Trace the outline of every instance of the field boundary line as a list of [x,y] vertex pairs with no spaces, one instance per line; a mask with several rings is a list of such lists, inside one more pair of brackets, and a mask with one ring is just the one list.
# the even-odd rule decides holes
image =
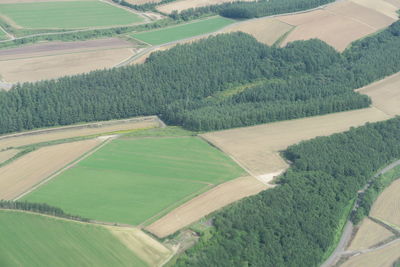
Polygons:
[[47,183],[65,171],[73,167],[86,158],[94,153],[107,144],[112,141],[116,137],[112,137],[107,139],[91,150],[87,152],[77,159],[68,164],[38,183],[26,191],[22,193],[12,200],[16,201],[20,199],[30,193]]

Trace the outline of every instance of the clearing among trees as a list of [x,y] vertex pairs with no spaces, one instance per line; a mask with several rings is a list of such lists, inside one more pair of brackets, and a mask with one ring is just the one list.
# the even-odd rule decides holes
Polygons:
[[199,138],[193,137],[180,137],[176,138],[164,138],[118,139],[114,140],[60,175],[23,198],[26,201],[44,203],[60,207],[68,213],[81,215],[88,218],[109,222],[127,223],[137,225],[149,220],[154,220],[186,201],[216,185],[243,175],[244,171],[228,157]]

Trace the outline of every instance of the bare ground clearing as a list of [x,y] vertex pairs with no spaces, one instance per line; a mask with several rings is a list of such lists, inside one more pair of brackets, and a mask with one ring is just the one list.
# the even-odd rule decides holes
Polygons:
[[105,50],[59,55],[22,59],[10,60],[4,61],[0,61],[0,74],[3,79],[8,82],[32,82],[42,80],[58,78],[60,77],[85,73],[106,68],[111,68],[134,55],[133,49],[127,48],[121,48],[117,49]]
[[[162,5],[156,7],[157,10],[161,12],[169,14],[170,13],[172,13],[172,11],[176,10],[179,12],[191,8],[195,8],[207,6],[212,5],[216,5],[221,4],[227,2],[236,2],[233,0],[183,0],[181,1],[176,1]],[[252,0],[240,0],[243,1],[254,1]]]
[[392,116],[396,115],[400,115],[400,73],[391,76],[385,79],[372,84],[358,90],[357,91],[363,94],[370,96],[373,100],[373,106],[381,110],[387,114]]
[[131,42],[117,38],[106,38],[104,39],[100,39],[84,41],[66,42],[51,42],[41,43],[13,48],[5,49],[0,49],[0,61],[5,60],[28,58],[52,55],[61,54],[67,54],[77,52],[89,51],[94,50],[101,50],[133,47],[136,45]]
[[379,195],[378,199],[375,202],[371,210],[371,216],[382,220],[391,224],[393,224],[400,228],[400,193],[399,195],[400,189],[400,179],[398,179],[395,181]]
[[[351,258],[340,266],[343,267],[361,267],[359,266],[366,267],[392,267],[394,262],[400,257],[400,242],[395,242],[390,245],[384,248],[363,254],[358,255]],[[396,241],[400,241],[400,238],[399,240]]]
[[360,250],[367,249],[393,236],[393,233],[382,226],[374,222],[368,218],[365,218],[362,222],[356,234],[347,250]]
[[249,127],[240,128],[208,133],[201,135],[206,139],[234,158],[256,175],[263,175],[280,171],[288,166],[280,156],[278,152],[285,149],[289,146],[304,140],[308,140],[318,136],[327,136],[336,133],[345,131],[352,127],[360,126],[368,122],[374,122],[388,119],[391,117],[373,107],[365,109],[343,112],[321,116],[272,123]]
[[175,209],[163,217],[146,228],[150,232],[161,238],[165,237],[195,222],[205,216],[221,208],[245,197],[257,194],[269,187],[250,176],[248,177],[243,177],[232,180],[217,186],[210,190],[196,197]]
[[61,168],[101,143],[99,140],[94,139],[92,140],[88,140],[62,144],[41,148],[18,159],[0,169],[0,199],[11,200],[28,190]]
[[63,127],[51,128],[20,133],[0,136],[0,150],[6,149],[12,147],[16,147],[45,142],[63,139],[93,135],[118,131],[160,127],[161,123],[159,119],[155,116],[150,116],[148,117],[139,117],[130,119],[110,121],[98,122],[86,124],[69,126]]
[[122,243],[150,266],[160,266],[164,263],[173,255],[173,251],[172,251],[139,229],[135,228],[103,226],[110,230],[111,233],[119,239]]
[[10,150],[0,151],[0,164],[10,159],[14,156],[20,151],[16,149],[8,149]]
[[242,22],[243,23],[236,23],[231,26],[229,26],[222,32],[226,33],[235,32],[239,31],[247,33],[253,36],[260,42],[270,45],[274,44],[278,39],[293,28],[293,26],[275,19],[269,18],[261,18]]

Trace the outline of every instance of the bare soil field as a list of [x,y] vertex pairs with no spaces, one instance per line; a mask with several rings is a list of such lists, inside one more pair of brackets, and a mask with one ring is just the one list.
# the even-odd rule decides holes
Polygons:
[[392,5],[398,9],[400,9],[400,1],[398,0],[386,0],[384,1]]
[[[397,7],[388,1],[382,0],[350,0],[353,2],[360,5],[374,10],[387,16],[392,18],[392,19],[396,20],[398,19],[398,15],[397,13],[398,7]],[[395,1],[393,0],[390,2],[398,3],[398,0]],[[397,4],[397,6],[400,5],[400,4]]]
[[58,78],[63,76],[74,75],[107,68],[111,68],[123,61],[134,55],[133,49],[127,48],[106,50],[69,54],[23,59],[10,60],[4,61],[0,61],[0,74],[3,79],[8,82],[32,82],[42,80]]
[[373,106],[381,110],[387,114],[392,116],[396,115],[400,115],[400,73],[391,76],[383,80],[377,82],[365,87],[358,90],[360,93],[365,94],[369,96],[373,99]]
[[[283,46],[290,42],[298,40],[307,40],[313,38],[317,38],[326,42],[341,52],[352,42],[375,32],[393,23],[393,22],[398,19],[384,10],[375,8],[375,4],[370,4],[373,0],[353,0],[355,1],[346,0],[328,6],[322,9],[304,13],[277,17],[278,20],[297,27],[289,35],[282,44]],[[393,6],[381,0],[375,2],[381,2],[387,5]]]
[[257,194],[262,191],[268,188],[268,186],[262,183],[253,177],[241,177],[217,186],[210,190],[196,197],[177,208],[166,215],[146,228],[150,232],[161,238],[165,237],[195,222],[205,216],[221,208],[245,197]]
[[[216,5],[227,2],[236,2],[232,0],[183,0],[181,1],[176,1],[162,5],[156,7],[157,10],[161,12],[169,14],[170,13],[175,10],[179,12],[191,8],[195,8],[207,6],[212,5]],[[254,1],[252,0],[240,0],[243,1]]]
[[0,164],[8,160],[9,159],[10,159],[14,156],[20,151],[16,149],[8,149],[10,150],[0,151]]
[[394,262],[400,257],[400,242],[396,242],[382,249],[352,257],[352,258],[340,266],[342,267],[392,267]]
[[98,139],[91,140],[88,140],[62,144],[41,148],[24,156],[1,168],[0,169],[0,199],[11,200],[17,197],[32,187],[69,163],[101,143]]
[[38,57],[53,55],[68,54],[76,52],[83,52],[87,51],[113,49],[134,47],[136,44],[117,38],[108,38],[102,39],[83,41],[69,42],[51,42],[41,43],[13,48],[5,49],[0,49],[0,61],[7,60],[27,58]]
[[139,229],[135,228],[105,226],[108,230],[122,242],[125,246],[131,250],[140,258],[144,261],[150,266],[160,266],[164,263],[173,255],[173,251],[167,248],[162,244]]
[[138,5],[140,5],[150,3],[158,3],[162,1],[163,0],[125,0],[125,2],[127,2],[131,4]]
[[395,181],[379,195],[378,199],[375,202],[371,210],[371,216],[378,218],[382,220],[391,224],[395,225],[400,228],[400,193],[399,195],[400,189],[400,179],[398,179]]
[[203,137],[234,158],[252,173],[257,176],[280,171],[288,166],[280,156],[278,152],[285,149],[289,146],[297,143],[301,141],[311,139],[318,136],[327,136],[336,133],[345,131],[352,127],[360,126],[368,122],[374,122],[388,119],[391,117],[376,108],[368,108],[366,109],[358,110],[313,117],[272,123],[249,127],[240,128],[208,133],[201,135]]
[[228,27],[222,32],[226,33],[235,32],[239,31],[247,33],[253,36],[260,42],[264,43],[268,45],[272,45],[282,36],[293,28],[293,26],[275,19],[269,18],[262,18],[258,19],[254,19],[240,23],[236,23]]
[[355,236],[347,250],[360,250],[367,249],[375,245],[376,245],[394,235],[393,233],[366,217],[362,222]]
[[112,132],[137,129],[151,128],[160,127],[160,122],[157,117],[150,116],[148,117],[140,117],[131,119],[111,121],[91,123],[87,124],[62,127],[52,128],[8,135],[0,136],[0,150],[6,149],[12,147],[16,147],[45,142],[76,137],[86,136]]

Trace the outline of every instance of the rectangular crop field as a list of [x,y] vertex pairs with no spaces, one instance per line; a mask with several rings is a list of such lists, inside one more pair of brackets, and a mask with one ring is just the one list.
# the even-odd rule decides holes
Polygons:
[[24,200],[35,202],[46,203],[62,208],[67,212],[102,221],[135,224],[142,223],[150,218],[154,219],[214,185],[243,175],[244,171],[227,156],[197,137],[172,138],[116,139],[76,165],[51,181],[25,197]]
[[132,37],[150,44],[153,45],[158,45],[192,37],[195,36],[209,33],[214,32],[226,26],[235,22],[234,20],[220,17],[212,17],[214,18],[206,19],[202,20],[180,25],[156,30],[138,33],[132,34]]
[[51,28],[75,28],[98,27],[120,25],[126,25],[141,22],[142,18],[135,14],[126,10],[101,1],[63,1],[59,2],[47,2],[27,3],[5,4],[0,4],[0,16],[7,21],[7,23],[16,28],[42,29]]
[[146,266],[146,264],[142,261],[116,237],[103,227],[74,222],[21,212],[7,211],[0,211],[0,266],[7,266],[92,266]]

